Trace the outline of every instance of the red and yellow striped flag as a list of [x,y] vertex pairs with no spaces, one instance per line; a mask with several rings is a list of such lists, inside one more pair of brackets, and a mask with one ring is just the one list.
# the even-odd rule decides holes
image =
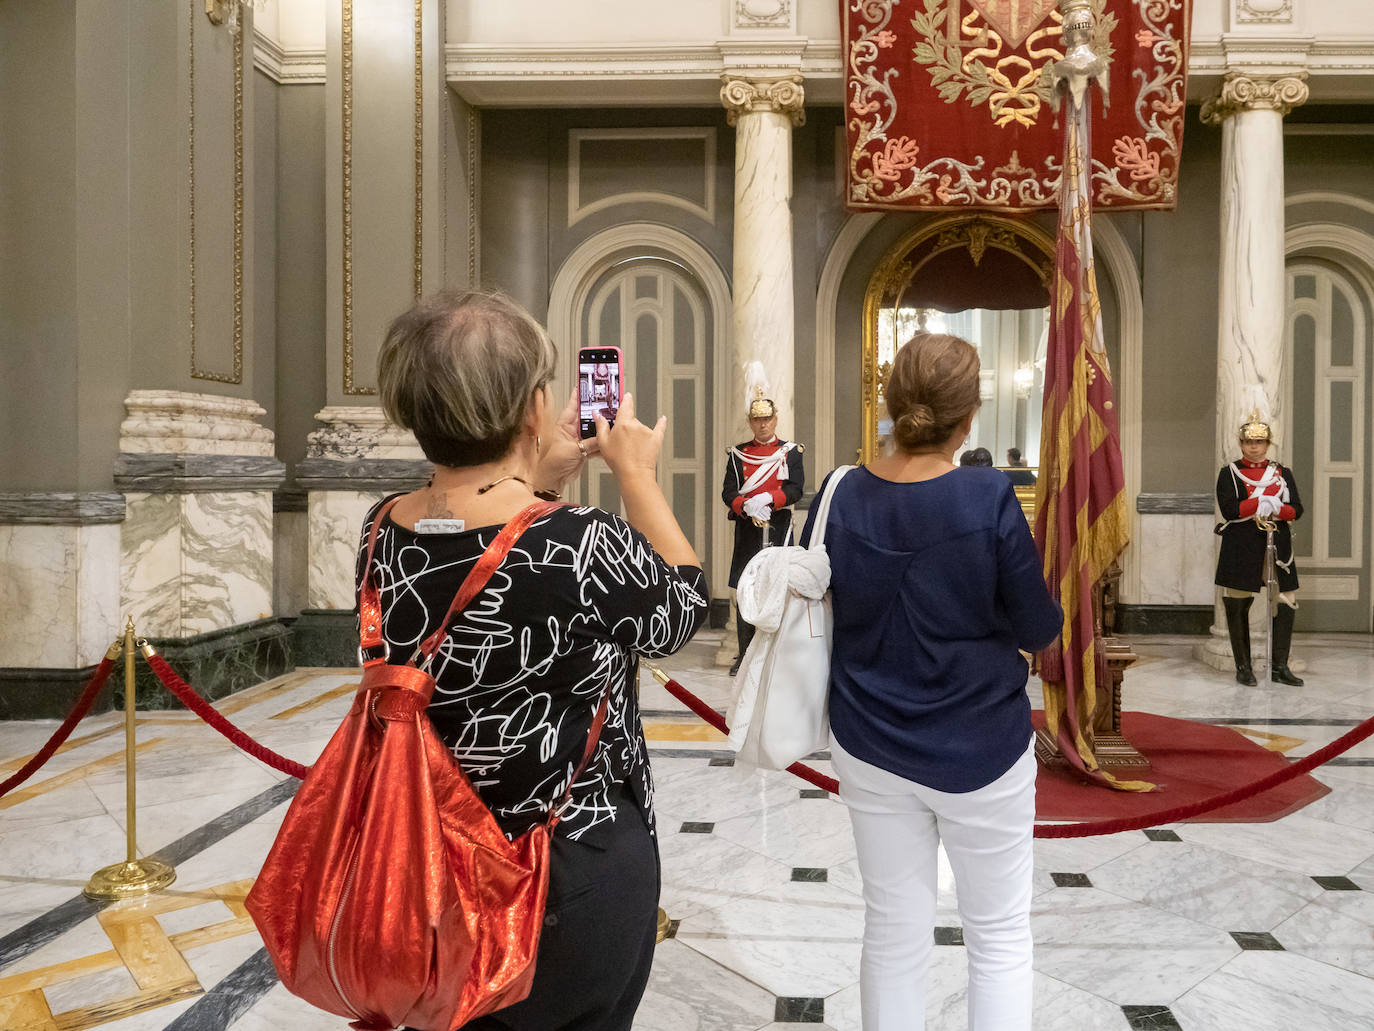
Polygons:
[[1128,790],[1150,790],[1153,785],[1138,781],[1120,781],[1100,769],[1093,751],[1091,728],[1098,691],[1111,689],[1095,621],[1092,589],[1129,541],[1129,523],[1117,423],[1092,256],[1090,170],[1086,161],[1089,101],[1077,105],[1067,93],[1066,136],[1054,281],[1051,294],[1051,324],[1045,378],[1040,467],[1037,483],[1035,539],[1042,556],[1045,581],[1063,609],[1064,621],[1060,639],[1039,654],[1047,729],[1066,759],[1079,770],[1111,786]]

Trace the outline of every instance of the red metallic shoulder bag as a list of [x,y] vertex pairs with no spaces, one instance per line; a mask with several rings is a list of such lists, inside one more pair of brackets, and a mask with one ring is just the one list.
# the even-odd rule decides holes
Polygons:
[[[608,706],[608,692],[602,693],[581,761],[546,821],[509,842],[425,715],[435,684],[430,674],[410,664],[391,664],[381,633],[381,605],[371,563],[379,526],[395,500],[380,508],[370,530],[360,601],[362,683],[350,711],[302,782],[246,904],[286,988],[321,1009],[349,1018],[358,1031],[386,1031],[404,1025],[428,1031],[451,1031],[482,1015],[520,1001],[530,992],[547,894],[550,836],[595,748]],[[559,506],[543,503],[530,506],[506,524],[463,582],[442,622],[411,659],[435,655],[455,615],[476,597],[524,530]]]

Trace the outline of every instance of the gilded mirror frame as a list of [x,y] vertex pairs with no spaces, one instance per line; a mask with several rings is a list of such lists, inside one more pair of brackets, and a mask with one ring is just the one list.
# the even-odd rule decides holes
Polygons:
[[989,247],[1005,251],[1022,261],[1035,273],[1048,293],[1053,277],[1055,242],[1053,235],[1029,221],[990,214],[956,215],[934,218],[903,236],[887,251],[869,279],[862,308],[861,370],[861,430],[860,463],[868,463],[878,456],[878,430],[888,366],[879,362],[879,313],[885,304],[895,304],[924,265],[939,254],[958,249],[966,250],[976,268]]

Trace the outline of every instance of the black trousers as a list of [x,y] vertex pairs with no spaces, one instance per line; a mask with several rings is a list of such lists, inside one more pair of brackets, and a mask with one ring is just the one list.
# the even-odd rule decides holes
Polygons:
[[654,954],[660,873],[657,845],[642,814],[626,792],[617,801],[617,819],[609,831],[597,836],[597,845],[581,844],[556,835],[552,843],[549,893],[531,993],[524,1001],[463,1025],[463,1031],[629,1031],[649,976]]

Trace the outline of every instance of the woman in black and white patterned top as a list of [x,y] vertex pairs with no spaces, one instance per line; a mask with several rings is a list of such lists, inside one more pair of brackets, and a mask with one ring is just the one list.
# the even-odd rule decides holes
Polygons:
[[[665,656],[684,646],[705,619],[708,596],[702,571],[657,484],[655,469],[666,420],[648,428],[634,417],[633,399],[626,395],[613,429],[598,418],[596,440],[579,441],[575,399],[560,414],[548,385],[555,362],[553,347],[534,319],[502,294],[447,293],[421,303],[392,323],[379,358],[379,386],[383,406],[392,422],[412,430],[436,472],[428,487],[401,497],[378,529],[374,566],[383,609],[383,636],[395,656],[407,656],[434,630],[467,573],[507,521],[542,495],[557,492],[598,451],[617,478],[627,519],[588,507],[555,509],[528,528],[482,590],[453,621],[430,670],[438,682],[428,715],[504,831],[513,838],[544,818],[581,758],[600,696],[609,689],[608,715],[592,760],[573,786],[572,801],[553,837],[549,899],[531,995],[523,1002],[465,1025],[470,1031],[582,1029],[629,1030],[652,962],[659,879],[652,829],[652,782],[633,684],[637,655]],[[367,514],[364,542],[380,505]]]

